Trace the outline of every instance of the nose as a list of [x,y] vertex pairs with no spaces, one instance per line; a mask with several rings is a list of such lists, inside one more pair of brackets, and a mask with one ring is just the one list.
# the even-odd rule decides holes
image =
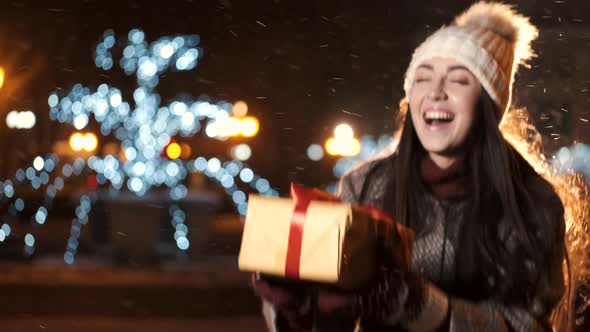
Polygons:
[[445,78],[440,78],[434,82],[430,91],[428,94],[428,97],[433,100],[443,100],[447,98],[447,97],[445,89]]

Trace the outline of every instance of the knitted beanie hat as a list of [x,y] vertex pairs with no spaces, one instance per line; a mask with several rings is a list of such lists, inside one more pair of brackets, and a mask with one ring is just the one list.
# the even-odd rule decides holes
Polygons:
[[531,48],[531,42],[538,37],[538,29],[531,24],[528,18],[516,13],[510,5],[491,2],[478,2],[456,17],[451,25],[442,27],[426,39],[414,52],[403,85],[407,97],[414,82],[416,69],[425,61],[434,57],[450,58],[466,66],[481,83],[484,88],[501,110],[500,119],[511,103],[512,86],[515,74],[520,64],[528,67],[526,61],[535,56]]

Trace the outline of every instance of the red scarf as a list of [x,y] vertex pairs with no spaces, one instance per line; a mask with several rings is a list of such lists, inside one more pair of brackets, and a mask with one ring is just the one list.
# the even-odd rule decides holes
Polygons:
[[466,191],[466,184],[467,178],[464,163],[455,163],[446,169],[439,168],[427,154],[422,160],[420,169],[423,182],[436,198],[441,199],[453,199],[464,198]]

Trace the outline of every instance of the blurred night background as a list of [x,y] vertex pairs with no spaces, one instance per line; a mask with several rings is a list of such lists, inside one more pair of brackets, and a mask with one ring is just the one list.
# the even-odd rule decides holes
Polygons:
[[[338,177],[357,161],[372,156],[387,145],[394,130],[397,105],[403,94],[403,76],[413,50],[424,38],[475,1],[466,0],[322,1],[249,0],[188,1],[65,0],[61,1],[4,1],[0,6],[0,176],[0,284],[3,298],[0,310],[2,331],[71,331],[83,328],[89,331],[261,331],[260,307],[248,285],[248,275],[237,271],[237,258],[247,197],[251,193],[287,197],[291,181],[334,191]],[[533,45],[539,57],[517,75],[514,103],[527,108],[542,135],[546,154],[560,171],[576,170],[590,175],[590,0],[512,0],[513,4],[539,27],[540,37]],[[335,134],[342,141],[327,143]]]

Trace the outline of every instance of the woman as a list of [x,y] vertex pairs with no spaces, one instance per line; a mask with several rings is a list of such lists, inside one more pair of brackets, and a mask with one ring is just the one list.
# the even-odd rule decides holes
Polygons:
[[497,126],[510,105],[512,85],[518,65],[531,58],[530,42],[537,37],[537,29],[508,5],[482,2],[474,5],[456,19],[452,25],[442,27],[422,43],[413,54],[404,83],[406,96],[400,105],[402,126],[396,151],[388,156],[367,162],[344,176],[341,182],[340,196],[344,201],[371,205],[384,209],[398,221],[414,230],[416,234],[413,251],[413,271],[400,270],[393,260],[386,259],[373,284],[350,293],[323,291],[313,300],[302,290],[282,287],[265,280],[254,279],[255,290],[265,301],[273,329],[278,331],[315,330],[360,331],[551,331],[550,314],[564,292],[563,267],[565,230],[563,205],[553,189],[504,139]]

